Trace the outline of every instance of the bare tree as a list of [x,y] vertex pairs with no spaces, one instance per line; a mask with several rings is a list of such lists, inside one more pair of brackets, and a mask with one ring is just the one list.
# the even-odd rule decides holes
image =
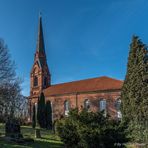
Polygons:
[[0,85],[1,85],[6,82],[13,80],[14,80],[15,76],[16,76],[15,73],[15,66],[13,61],[12,61],[7,47],[2,39],[0,39]]
[[3,121],[8,117],[15,117],[19,118],[23,115],[28,111],[26,108],[28,101],[21,93],[21,87],[20,87],[22,82],[17,76],[16,78],[15,70],[15,66],[13,61],[12,61],[7,47],[2,39],[0,39],[0,120]]

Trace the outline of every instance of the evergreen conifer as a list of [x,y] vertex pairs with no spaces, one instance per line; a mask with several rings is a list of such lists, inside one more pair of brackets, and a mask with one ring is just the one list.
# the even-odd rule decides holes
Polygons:
[[127,122],[129,126],[129,129],[130,135],[134,140],[138,138],[138,140],[142,138],[139,129],[136,129],[142,126],[143,127],[143,133],[146,129],[146,126],[141,125],[145,125],[145,122],[148,122],[148,68],[147,47],[141,42],[137,36],[133,36],[132,42],[130,46],[129,59],[128,57],[127,71],[126,75],[122,89],[121,95],[122,101],[122,107],[123,121]]
[[48,101],[46,103],[46,108],[45,112],[46,118],[46,128],[48,129],[52,129],[52,112],[51,103],[52,102]]
[[45,110],[45,97],[43,91],[40,95],[40,97],[38,99],[38,103],[37,114],[37,118],[38,124],[39,124],[41,128],[45,128],[46,126]]

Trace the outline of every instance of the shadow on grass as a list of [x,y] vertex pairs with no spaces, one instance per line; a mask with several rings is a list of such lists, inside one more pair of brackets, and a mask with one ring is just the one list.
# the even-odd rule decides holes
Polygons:
[[61,143],[57,143],[54,141],[48,141],[42,140],[44,141],[38,140],[37,140],[33,143],[35,144],[29,145],[33,148],[64,148],[64,145]]
[[42,137],[40,139],[53,141],[58,142],[60,141],[54,138]]
[[50,131],[49,130],[41,129],[41,134],[42,138],[39,139],[34,139],[34,133],[35,133],[34,129],[32,129],[32,127],[27,126],[23,126],[21,127],[21,131],[25,139],[26,138],[32,138],[35,140],[34,143],[31,143],[27,145],[19,144],[18,144],[14,142],[10,142],[6,141],[3,139],[1,139],[5,133],[5,131],[4,124],[0,124],[0,148],[64,148],[64,147],[58,136],[54,134]]
[[0,148],[15,148],[13,147],[18,148],[64,148],[64,146],[61,142],[60,144],[59,141],[53,141],[55,140],[51,141],[53,140],[50,141],[48,138],[48,140],[42,139],[37,139],[33,142],[35,143],[31,143],[26,145],[22,144],[18,144],[14,142],[11,142],[5,141],[1,139],[0,140]]

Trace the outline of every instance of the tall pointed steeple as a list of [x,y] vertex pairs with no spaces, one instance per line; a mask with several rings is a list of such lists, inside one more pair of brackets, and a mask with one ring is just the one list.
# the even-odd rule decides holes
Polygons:
[[37,45],[37,49],[35,49],[39,52],[45,53],[44,39],[43,32],[42,21],[42,17],[40,12],[39,16],[39,20],[38,33]]
[[40,14],[39,16],[39,21],[38,30],[38,34],[37,45],[35,54],[34,58],[34,62],[31,72],[30,78],[31,84],[30,82],[31,86],[30,88],[31,88],[30,92],[31,96],[35,95],[39,95],[42,90],[50,86],[51,84],[51,77],[48,66],[46,57],[44,41],[43,30],[42,23],[42,19]]

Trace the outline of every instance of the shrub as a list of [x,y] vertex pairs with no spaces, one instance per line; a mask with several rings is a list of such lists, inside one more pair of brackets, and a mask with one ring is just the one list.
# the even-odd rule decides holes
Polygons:
[[76,121],[66,118],[67,119],[62,119],[58,122],[57,123],[57,130],[61,138],[61,139],[65,144],[65,146],[69,148],[69,147],[73,148],[77,147],[76,146],[80,141],[80,136],[78,132],[78,123]]
[[69,113],[69,117],[64,118],[58,121],[57,124],[57,129],[58,133],[61,138],[61,139],[65,144],[66,147],[79,148],[88,148],[107,147],[115,147],[115,143],[122,143],[127,141],[126,135],[125,132],[125,125],[122,123],[112,120],[108,117],[104,117],[103,112],[99,112],[93,113],[95,112],[89,112],[85,110],[83,110],[80,112],[78,112],[78,109],[74,109]]

